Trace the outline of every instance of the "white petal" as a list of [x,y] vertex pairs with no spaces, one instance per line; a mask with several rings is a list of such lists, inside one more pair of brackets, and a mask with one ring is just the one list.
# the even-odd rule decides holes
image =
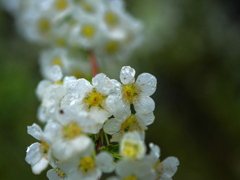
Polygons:
[[103,128],[104,130],[107,134],[113,134],[119,131],[122,123],[123,123],[124,119],[115,118],[113,118],[109,120],[104,124]]
[[36,94],[39,99],[42,99],[43,96],[47,87],[52,84],[50,81],[46,80],[41,80],[43,81],[40,81],[38,85],[36,90]]
[[113,159],[113,158],[109,153],[105,152],[101,152],[96,158],[96,162],[98,167],[105,173],[109,173],[113,171],[114,170]]
[[27,163],[33,165],[31,164],[36,164],[42,157],[42,155],[40,151],[39,152],[39,147],[40,143],[35,143],[31,145],[27,148],[26,154],[27,152],[26,157],[25,159]]
[[153,123],[155,118],[154,114],[152,113],[154,112],[147,113],[149,114],[144,114],[140,112],[137,112],[135,115],[139,120],[140,118],[143,123],[144,121],[144,125],[149,125]]
[[64,161],[87,149],[91,143],[91,139],[89,137],[85,136],[81,136],[72,140],[61,140],[61,139],[57,141],[53,144],[52,150],[53,152],[53,156],[60,160]]
[[62,178],[58,176],[58,175],[54,169],[50,169],[47,173],[47,176],[49,180],[61,180]]
[[91,91],[93,87],[90,83],[90,82],[83,78],[79,79],[78,79],[76,83],[76,84],[73,85],[70,89],[70,93],[71,93],[77,97],[81,97],[85,96],[85,94]]
[[136,112],[140,112],[144,114],[147,114],[153,112],[155,108],[155,103],[152,98],[151,98],[148,96],[140,96],[137,100],[137,101],[133,103],[134,105],[134,109],[135,107]]
[[52,72],[48,74],[49,81],[50,80],[54,82],[59,81],[62,77],[63,76],[62,73],[61,68],[59,66],[55,65],[51,67],[50,72]]
[[143,73],[139,75],[136,81],[136,83],[138,87],[142,92],[141,93],[146,96],[150,96],[155,92],[157,83],[157,79],[152,75],[148,73]]
[[167,157],[166,159],[162,161],[163,167],[164,168],[162,176],[164,178],[171,178],[176,172],[178,168],[179,164],[179,160],[175,157]]
[[122,67],[120,74],[120,79],[123,84],[130,84],[134,82],[135,80],[134,75],[135,77],[135,70],[129,66],[126,66]]
[[102,109],[98,107],[91,107],[89,113],[89,115],[91,119],[95,120],[95,122],[103,124],[108,118],[109,117],[111,116],[110,112],[109,112],[106,110]]
[[132,174],[135,169],[135,165],[134,167],[135,164],[131,161],[124,160],[120,160],[120,162],[119,160],[116,166],[116,174],[120,176],[121,177],[125,177]]
[[72,76],[66,76],[65,78],[64,76],[63,82],[64,86],[68,88],[69,87],[73,86],[77,81],[76,77]]
[[52,121],[48,121],[48,122],[45,126],[44,130],[44,134],[45,138],[51,140],[53,143],[54,139],[56,139],[58,135],[59,134],[57,134],[62,127],[61,125],[57,123]]
[[32,126],[27,126],[27,130],[28,134],[29,134],[38,140],[42,139],[43,135],[43,132],[40,126],[34,123]]
[[123,131],[119,131],[121,132],[118,132],[112,135],[112,138],[109,140],[112,142],[120,142],[122,138],[125,133]]
[[41,158],[41,160],[37,163],[32,166],[32,170],[34,174],[39,174],[44,170],[47,168],[48,164],[48,160],[44,159],[46,158]]
[[150,150],[151,148],[150,155],[151,155],[156,158],[158,159],[160,156],[160,150],[159,146],[156,145],[152,143],[149,144]]
[[44,123],[48,120],[47,117],[47,109],[41,106],[39,106],[37,114],[37,117],[39,120],[40,121],[43,123]]
[[101,73],[99,74],[98,74],[92,79],[92,83],[95,88],[96,88],[98,92],[106,95],[109,94],[110,90],[113,89],[114,85],[113,81],[110,80],[105,74]]
[[109,110],[114,116],[114,117],[121,118],[125,118],[129,115],[128,114],[130,115],[131,111],[130,110],[130,104],[124,103],[122,99],[122,96],[121,91],[117,91],[115,92],[110,94],[106,100],[106,104]]
[[154,180],[156,179],[156,175],[152,167],[152,166],[153,165],[148,162],[140,161],[142,162],[138,162],[136,165],[137,167],[135,173],[140,180],[144,180],[146,179],[150,180]]

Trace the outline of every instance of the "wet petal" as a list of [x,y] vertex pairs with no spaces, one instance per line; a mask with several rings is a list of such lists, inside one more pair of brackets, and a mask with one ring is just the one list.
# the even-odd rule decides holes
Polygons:
[[134,83],[135,80],[134,75],[135,77],[135,70],[129,66],[126,66],[122,67],[120,74],[120,79],[123,84],[127,84]]

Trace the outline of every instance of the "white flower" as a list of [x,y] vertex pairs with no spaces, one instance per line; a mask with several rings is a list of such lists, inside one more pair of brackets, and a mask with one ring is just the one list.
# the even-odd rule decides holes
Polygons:
[[145,156],[146,148],[144,143],[137,131],[132,131],[134,132],[127,132],[123,137],[120,144],[120,154],[123,158],[128,159],[141,159]]
[[[157,80],[154,76],[148,73],[143,73],[139,75],[136,81],[135,80],[135,70],[129,66],[125,66],[121,68],[120,77],[122,84],[121,84],[116,81],[115,82],[117,88],[114,89],[114,92],[111,93],[111,98],[116,100],[117,101],[111,100],[108,105],[111,107],[118,107],[112,110],[115,117],[119,117],[123,112],[126,112],[126,108],[130,109],[130,105],[133,104],[136,111],[137,112],[139,112],[143,114],[148,114],[152,112],[155,108],[155,104],[152,98],[148,97],[150,96],[155,92]],[[120,106],[125,108],[123,109],[117,108]],[[118,104],[116,103],[120,104],[118,106],[114,106],[114,104]]]
[[152,112],[148,114],[145,114],[137,113],[134,115],[129,112],[122,115],[122,118],[113,118],[107,121],[104,125],[104,131],[109,134],[113,136],[112,137],[111,141],[120,141],[120,140],[125,133],[129,131],[138,131],[139,135],[140,135],[142,140],[144,140],[145,136],[145,130],[147,129],[147,125],[151,124],[154,120],[154,116]]
[[144,158],[150,162],[151,162],[152,166],[154,169],[157,175],[157,180],[172,180],[172,177],[176,172],[178,168],[179,164],[179,160],[175,157],[168,157],[161,162],[159,159],[160,155],[160,148],[152,143],[150,143],[149,146],[151,150],[149,155],[148,155]]
[[113,159],[111,155],[105,152],[102,152],[96,156],[94,154],[94,150],[93,143],[87,150],[81,153],[69,160],[64,162],[60,162],[56,164],[59,168],[65,172],[69,178],[75,180],[79,179],[84,180],[98,180],[101,176],[102,172],[106,173],[110,173],[114,170]]
[[43,122],[49,121],[50,120],[54,120],[58,119],[59,111],[61,107],[61,102],[63,98],[66,94],[68,90],[72,86],[77,82],[76,78],[71,76],[71,77],[66,76],[63,80],[63,83],[62,81],[54,82],[54,83],[48,80],[42,80],[39,84],[37,88],[36,92],[38,96],[41,101],[41,105],[39,106],[38,113],[38,119]]
[[28,126],[28,133],[41,142],[39,143],[35,143],[30,146],[27,148],[27,152],[25,160],[31,165],[33,173],[38,174],[39,174],[47,167],[49,162],[52,158],[50,154],[51,154],[51,146],[54,141],[56,137],[56,134],[54,134],[55,130],[60,128],[60,126],[51,122],[49,122],[45,127],[43,132],[41,128],[36,124],[31,125],[33,126]]
[[40,67],[41,73],[45,79],[50,79],[49,76],[51,76],[52,72],[52,67],[55,65],[60,67],[63,72],[64,72],[68,71],[69,67],[69,59],[67,56],[68,51],[66,49],[62,48],[53,48],[41,52],[40,59]]
[[72,28],[69,35],[68,43],[73,46],[79,46],[85,49],[90,50],[88,49],[93,49],[96,44],[97,41],[99,41],[99,38],[101,34],[98,22],[97,16],[90,16],[86,14],[77,12],[73,15],[75,15],[75,23]]
[[103,4],[104,5],[102,0],[75,0],[75,11],[77,12],[84,13],[88,15],[96,16],[96,18],[99,13],[99,11],[103,8]]
[[151,166],[151,163],[147,162],[149,161],[141,160],[128,160],[124,159],[119,161],[118,162],[116,166],[116,172],[117,176],[106,179],[109,180],[154,180],[156,179],[156,175]]
[[122,60],[127,58],[137,46],[141,44],[142,34],[142,24],[138,21],[133,18],[128,14],[126,13],[124,8],[123,1],[119,0],[115,0],[111,1],[105,1],[104,7],[100,12],[99,17],[100,15],[100,27],[103,31],[100,42],[99,40],[95,49],[97,56],[106,61],[114,59]]
[[57,159],[61,161],[64,161],[71,158],[76,155],[84,151],[90,146],[92,141],[91,140],[86,134],[87,132],[96,133],[95,122],[90,119],[89,118],[86,113],[79,113],[79,114],[74,111],[70,109],[62,109],[62,114],[60,115],[58,120],[62,127],[55,133],[58,134],[58,135],[54,142],[52,146],[52,150],[53,156]]
[[28,6],[24,12],[19,14],[18,18],[17,19],[17,25],[18,29],[23,36],[28,40],[32,42],[43,43],[50,43],[49,38],[51,34],[51,29],[53,22],[54,13],[45,9],[47,8],[45,8],[47,2],[48,1],[44,0],[42,1],[33,1],[30,6]]
[[38,43],[51,44],[52,44],[53,39],[51,38],[54,37],[52,30],[55,25],[55,23],[61,19],[66,14],[72,11],[72,5],[71,0],[43,0],[39,1],[28,1],[28,3],[23,3],[23,7],[25,10],[21,13],[19,13],[19,15],[17,19],[17,25],[18,29],[27,40]]
[[107,105],[106,101],[108,101],[108,96],[110,92],[114,86],[114,83],[104,74],[100,73],[95,76],[92,80],[92,84],[91,86],[90,82],[84,79],[78,79],[76,84],[69,90],[67,95],[64,98],[62,102],[62,106],[69,106],[73,108],[76,108],[78,112],[83,111],[88,112],[91,119],[93,119],[98,123],[103,124],[112,114],[109,109],[110,109]]

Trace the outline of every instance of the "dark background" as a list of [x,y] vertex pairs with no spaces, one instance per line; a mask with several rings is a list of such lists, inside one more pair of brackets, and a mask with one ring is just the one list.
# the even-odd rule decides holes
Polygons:
[[[162,153],[161,160],[168,156],[177,156],[180,161],[180,167],[173,180],[236,180],[240,179],[240,5],[239,1],[230,0],[226,1],[214,1],[200,0],[196,1],[184,0],[175,1],[171,0],[150,0],[146,1],[128,0],[126,4],[128,11],[135,17],[142,20],[145,25],[145,43],[136,51],[129,61],[120,62],[113,71],[106,66],[103,71],[120,72],[120,65],[129,65],[136,69],[137,75],[143,72],[148,72],[156,76],[158,80],[158,87],[153,97],[156,104],[155,114],[156,118],[154,124],[149,126],[146,136],[146,143],[153,142],[161,147]],[[38,54],[40,47],[27,42],[16,32],[12,16],[0,8],[0,133],[0,179],[13,180],[18,178],[35,180],[46,179],[46,171],[39,175],[32,174],[30,166],[24,161],[26,148],[36,140],[26,133],[27,126],[38,122],[36,116],[39,103],[35,95],[35,89],[41,78],[38,63]]]

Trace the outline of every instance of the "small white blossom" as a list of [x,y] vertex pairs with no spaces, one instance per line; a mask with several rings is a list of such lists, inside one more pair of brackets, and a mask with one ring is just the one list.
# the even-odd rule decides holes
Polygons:
[[56,137],[55,131],[61,127],[51,122],[48,122],[43,131],[42,130],[37,124],[33,124],[32,126],[28,126],[28,133],[41,142],[39,143],[35,143],[28,147],[26,153],[26,159],[25,157],[26,162],[30,164],[32,168],[33,173],[38,174],[39,174],[48,166],[49,160],[50,162],[52,158],[51,155],[51,147]]
[[103,124],[112,114],[109,107],[107,106],[108,96],[110,92],[114,86],[114,83],[104,74],[100,73],[95,76],[92,80],[92,84],[90,84],[90,82],[85,79],[78,79],[76,84],[69,90],[67,95],[63,98],[62,105],[65,106],[69,106],[78,110],[76,111],[84,111],[89,113],[90,118],[95,120],[98,123]]
[[59,120],[58,120],[62,127],[56,131],[57,137],[54,142],[52,146],[52,152],[54,157],[59,160],[64,161],[71,158],[76,155],[86,150],[91,144],[91,139],[85,134],[90,132],[92,133],[96,133],[95,122],[89,118],[87,114],[85,113],[75,113],[77,112],[70,110],[72,109],[61,109],[62,113],[59,117]]
[[87,150],[81,153],[80,153],[68,161],[62,162],[57,163],[57,166],[66,173],[69,178],[69,179],[94,180],[98,180],[101,176],[102,172],[107,173],[113,172],[114,168],[113,161],[113,157],[109,154],[105,152],[101,152],[96,156],[95,157],[93,143],[91,147],[90,145]]
[[146,148],[144,143],[137,131],[132,131],[134,132],[127,132],[123,137],[120,144],[120,154],[123,158],[130,159],[141,159],[145,156]]
[[[155,104],[152,98],[148,97],[150,96],[155,92],[156,88],[157,81],[155,77],[152,75],[148,73],[143,73],[139,75],[136,81],[135,80],[135,70],[129,66],[125,66],[121,68],[120,77],[122,84],[115,81],[115,87],[116,87],[112,93],[111,94],[111,98],[115,100],[109,102],[109,106],[114,108],[113,109],[113,115],[117,117],[123,113],[121,112],[121,111],[126,112],[126,108],[130,109],[130,105],[133,104],[136,111],[137,112],[139,112],[143,114],[148,114],[152,112],[155,108]],[[125,108],[121,110],[118,107],[120,106]],[[116,103],[120,104],[114,109]],[[121,113],[120,113],[118,112],[119,110]]]
[[113,118],[107,121],[104,126],[104,131],[107,133],[112,135],[112,137],[111,141],[120,141],[122,137],[126,132],[131,131],[138,131],[138,132],[141,137],[143,141],[145,137],[145,130],[147,129],[147,125],[151,124],[154,120],[154,116],[152,112],[148,114],[145,114],[137,113],[134,115],[129,112],[122,115],[122,118]]
[[157,176],[156,180],[172,180],[172,177],[176,172],[178,168],[179,164],[179,160],[175,157],[168,157],[162,161],[161,162],[159,158],[160,156],[160,148],[152,143],[150,143],[149,146],[151,150],[149,155],[146,156],[145,159],[152,163],[152,167],[153,167],[157,175]]
[[116,166],[116,172],[117,176],[106,179],[108,180],[147,180],[154,180],[156,179],[156,175],[151,166],[151,163],[145,160],[128,160],[124,159],[119,161],[118,162]]

